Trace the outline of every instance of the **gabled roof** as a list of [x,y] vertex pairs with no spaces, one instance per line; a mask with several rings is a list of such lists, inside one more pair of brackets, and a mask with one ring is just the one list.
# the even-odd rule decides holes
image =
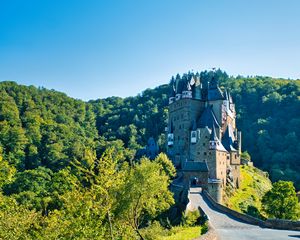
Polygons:
[[213,124],[214,126],[219,128],[220,126],[213,112],[212,107],[213,106],[208,106],[210,107],[206,107],[197,122],[197,127],[201,128],[205,128],[206,126],[212,129]]
[[198,162],[192,161],[188,161],[186,162],[185,163],[185,164],[183,168],[183,171],[195,171],[208,172],[208,167],[206,162]]
[[234,141],[236,140],[233,132],[232,126],[229,123],[228,125],[222,139],[222,143],[224,147],[225,147],[227,151],[237,151],[234,147]]

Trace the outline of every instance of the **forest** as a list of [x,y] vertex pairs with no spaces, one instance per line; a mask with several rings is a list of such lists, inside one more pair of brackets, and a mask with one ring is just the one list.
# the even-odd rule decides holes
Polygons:
[[[113,97],[86,102],[68,97],[66,94],[32,86],[24,86],[11,82],[0,82],[0,222],[0,239],[43,239],[46,235],[48,239],[107,239],[108,235],[112,239],[153,239],[152,235],[158,231],[162,232],[161,228],[170,229],[172,224],[166,216],[166,211],[175,203],[168,187],[174,175],[175,170],[169,159],[163,153],[165,149],[165,130],[168,113],[169,84],[146,90],[134,97],[123,98]],[[214,73],[208,71],[198,73],[202,79],[210,79],[213,73],[219,79],[221,87],[229,89],[236,104],[237,118],[237,126],[242,132],[242,149],[250,154],[254,165],[268,172],[272,181],[285,180],[293,181],[296,188],[300,190],[300,138],[300,81],[265,77],[230,77],[224,71],[218,70]],[[149,137],[155,137],[162,153],[153,161],[143,158],[138,161],[135,157],[136,151],[145,146]],[[193,222],[186,225],[191,226],[196,222],[181,218],[181,222]],[[163,233],[167,236],[171,230]]]
[[[203,80],[211,79],[213,73],[218,78],[221,88],[227,88],[230,92],[236,105],[237,117],[237,128],[242,131],[242,150],[247,151],[250,155],[254,165],[268,172],[272,181],[285,180],[293,181],[297,189],[300,190],[300,175],[298,174],[300,170],[300,114],[300,80],[275,79],[275,78],[258,76],[254,77],[245,77],[241,76],[233,77],[229,77],[224,71],[218,70],[214,73],[211,71],[206,71],[198,73]],[[145,145],[148,138],[152,136],[157,140],[161,151],[165,151],[165,134],[164,130],[167,125],[169,85],[165,84],[154,89],[148,89],[135,97],[130,97],[125,99],[114,97],[92,101],[88,102],[93,106],[96,117],[96,125],[100,135],[109,140],[121,139],[127,148],[138,148]],[[191,74],[195,73],[186,73],[186,75]]]

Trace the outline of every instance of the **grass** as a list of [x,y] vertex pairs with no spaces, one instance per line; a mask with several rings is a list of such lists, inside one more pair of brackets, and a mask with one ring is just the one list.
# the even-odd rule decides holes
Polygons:
[[248,166],[241,166],[241,181],[240,188],[235,191],[232,195],[228,197],[227,206],[237,211],[241,212],[245,212],[249,214],[254,216],[259,217],[259,212],[261,212],[261,199],[264,194],[272,188],[271,182],[264,172],[254,167]]
[[161,240],[191,240],[195,238],[200,236],[201,232],[201,228],[200,226],[190,227],[183,227],[179,226],[177,227],[173,227],[170,231],[172,232],[171,235],[167,236],[161,238]]

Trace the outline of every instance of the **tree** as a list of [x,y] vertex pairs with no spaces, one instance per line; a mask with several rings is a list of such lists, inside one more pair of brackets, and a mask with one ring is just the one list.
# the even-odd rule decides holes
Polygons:
[[119,199],[122,203],[116,210],[119,218],[124,219],[126,224],[127,224],[138,234],[141,239],[144,239],[139,229],[146,222],[156,217],[160,213],[168,209],[174,202],[172,194],[168,189],[169,181],[169,177],[165,174],[161,165],[156,162],[152,162],[146,158],[142,158],[140,163],[131,168],[125,181],[125,185]]
[[37,230],[37,226],[41,220],[41,216],[37,212],[28,210],[23,206],[18,205],[14,199],[4,196],[0,192],[0,239],[37,239],[33,235],[34,231]]
[[173,164],[169,158],[168,158],[166,154],[162,153],[161,153],[155,158],[154,162],[158,163],[161,167],[165,174],[171,179],[171,178],[175,177],[176,174],[176,170]]
[[243,151],[245,152],[242,152],[241,157],[241,159],[243,159],[247,161],[251,161],[251,157],[247,151]]
[[298,220],[300,216],[300,208],[296,194],[295,188],[292,182],[284,181],[279,181],[274,183],[272,189],[265,194],[262,199],[262,204],[263,210],[267,213],[269,217],[274,218],[285,219]]

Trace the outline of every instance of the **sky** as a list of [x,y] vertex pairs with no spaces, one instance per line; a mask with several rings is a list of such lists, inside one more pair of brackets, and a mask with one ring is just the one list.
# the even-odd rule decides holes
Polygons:
[[214,67],[223,69],[230,75],[256,75],[300,79],[300,1],[296,0],[147,0],[68,0],[0,0],[0,81],[11,80],[20,84],[40,86],[64,92],[72,97],[85,100],[116,96],[134,96],[148,88],[153,88],[161,84],[168,83],[172,75],[181,74],[191,70],[196,71],[208,70]]

